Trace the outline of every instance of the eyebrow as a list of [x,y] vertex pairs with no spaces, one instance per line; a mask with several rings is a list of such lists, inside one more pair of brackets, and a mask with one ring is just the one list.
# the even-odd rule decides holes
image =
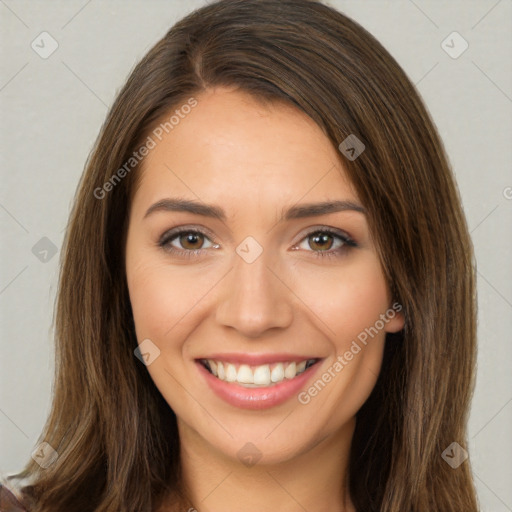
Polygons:
[[[359,212],[366,215],[366,211],[364,207],[357,203],[346,200],[334,200],[316,203],[310,203],[292,206],[282,211],[282,216],[284,220],[290,220],[318,216],[325,215],[331,213],[349,210]],[[151,214],[158,211],[176,211],[193,213],[194,214],[218,219],[225,222],[227,218],[225,211],[220,207],[186,199],[170,198],[166,198],[158,201],[149,207],[144,216],[145,219]]]

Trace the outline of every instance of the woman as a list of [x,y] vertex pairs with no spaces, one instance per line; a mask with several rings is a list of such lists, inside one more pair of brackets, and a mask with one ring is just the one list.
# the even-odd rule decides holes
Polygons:
[[78,189],[64,244],[56,318],[57,365],[53,406],[34,458],[18,476],[32,479],[18,494],[27,510],[134,511],[195,510],[329,510],[368,512],[477,511],[477,500],[464,450],[475,363],[475,285],[472,248],[454,179],[433,123],[412,84],[386,50],[359,25],[328,6],[309,0],[222,0],[199,9],[176,24],[137,65],[109,112]]

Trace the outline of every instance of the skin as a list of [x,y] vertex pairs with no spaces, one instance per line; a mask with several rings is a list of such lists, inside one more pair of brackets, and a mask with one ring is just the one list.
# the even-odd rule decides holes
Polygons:
[[[355,415],[372,391],[381,366],[385,334],[403,329],[404,317],[398,313],[307,405],[299,403],[296,396],[278,406],[258,411],[238,409],[216,396],[200,376],[194,359],[217,352],[312,354],[323,359],[308,387],[348,349],[354,339],[391,307],[391,298],[364,213],[349,210],[295,220],[280,220],[282,207],[338,199],[360,203],[343,170],[342,158],[318,125],[302,112],[282,102],[264,105],[240,90],[222,87],[197,95],[198,104],[145,158],[141,183],[131,205],[126,251],[127,280],[138,342],[148,338],[160,349],[160,355],[146,367],[158,389],[177,415],[183,471],[193,501],[200,512],[220,511],[355,511],[346,487],[348,455],[355,425]],[[166,197],[179,197],[221,206],[226,212],[226,222],[188,212],[158,211],[143,218],[150,205]],[[173,227],[205,228],[212,234],[187,243],[186,235],[167,243],[182,253],[174,255],[157,245],[162,235]],[[250,265],[236,253],[237,246],[250,235],[264,248],[260,256]],[[320,246],[312,234],[327,226],[349,234],[359,246],[345,247],[335,235]],[[257,464],[246,468],[236,454],[248,442],[253,443],[262,455]],[[315,253],[331,250],[336,257],[317,257]],[[202,248],[202,253],[186,258],[183,253]]]

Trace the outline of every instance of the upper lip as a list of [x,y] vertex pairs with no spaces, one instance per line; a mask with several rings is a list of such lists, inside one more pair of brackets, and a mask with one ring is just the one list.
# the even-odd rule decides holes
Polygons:
[[257,366],[266,364],[270,364],[282,362],[297,362],[306,361],[312,359],[320,359],[319,357],[313,356],[282,353],[260,354],[238,353],[218,353],[196,359],[203,360],[211,360],[231,363],[234,364],[246,364],[250,366]]

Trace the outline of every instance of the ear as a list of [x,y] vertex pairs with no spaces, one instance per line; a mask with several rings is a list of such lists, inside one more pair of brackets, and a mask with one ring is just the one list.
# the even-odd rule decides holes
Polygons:
[[395,301],[388,309],[385,314],[388,319],[386,323],[385,330],[386,332],[395,333],[403,329],[405,324],[405,318],[403,310],[403,306],[399,302]]

